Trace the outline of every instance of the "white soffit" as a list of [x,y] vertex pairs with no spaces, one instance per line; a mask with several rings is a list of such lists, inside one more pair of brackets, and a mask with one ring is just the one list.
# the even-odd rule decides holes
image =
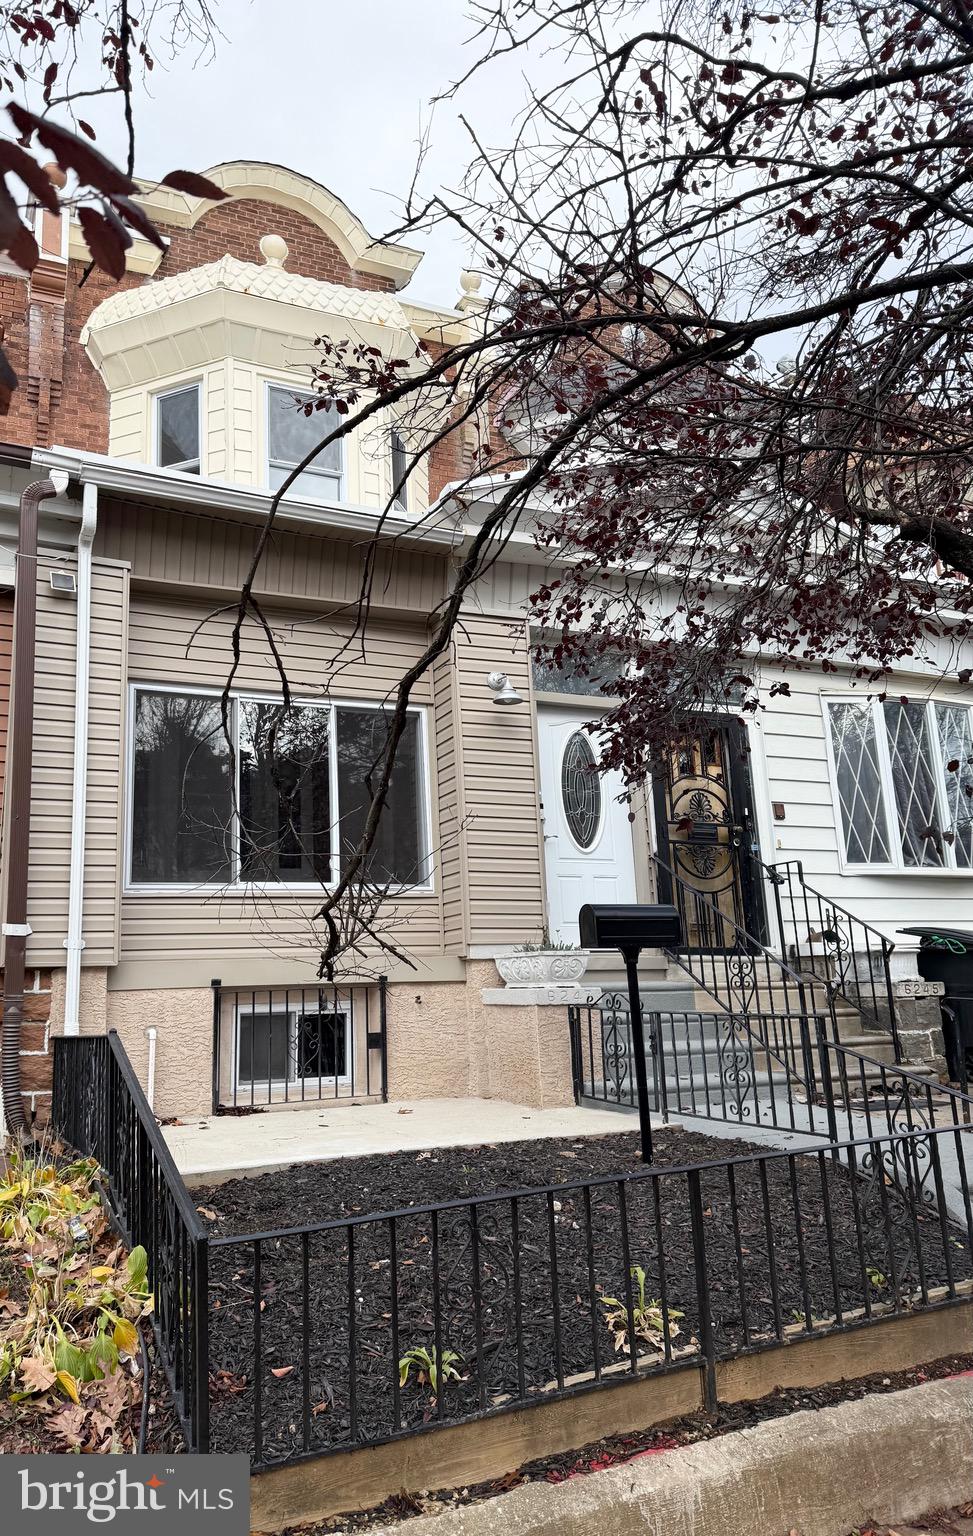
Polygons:
[[308,365],[314,360],[313,342],[320,334],[378,345],[384,351],[414,356],[418,340],[401,305],[393,295],[353,289],[290,273],[277,266],[246,263],[226,255],[222,260],[109,296],[93,311],[80,336],[88,354],[112,391],[147,383],[227,357],[275,368]]

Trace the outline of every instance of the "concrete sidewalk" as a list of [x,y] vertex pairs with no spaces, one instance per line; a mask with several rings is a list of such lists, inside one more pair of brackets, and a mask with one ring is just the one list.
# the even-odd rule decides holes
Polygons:
[[252,1176],[293,1164],[386,1153],[552,1138],[568,1138],[631,1131],[634,1118],[611,1109],[576,1107],[536,1109],[497,1100],[468,1098],[380,1104],[309,1104],[244,1116],[215,1116],[164,1127],[164,1135],[182,1176],[197,1183],[214,1183],[236,1176]]

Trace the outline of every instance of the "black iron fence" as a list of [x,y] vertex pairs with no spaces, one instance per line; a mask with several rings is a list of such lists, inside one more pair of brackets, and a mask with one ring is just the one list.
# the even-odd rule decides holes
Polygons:
[[[942,1119],[958,1125],[970,1124],[973,1099],[952,1087],[847,1047],[834,1038],[827,1014],[645,1011],[644,1020],[648,1066],[649,1110],[665,1118],[676,1115],[801,1131],[833,1139],[851,1133],[857,1115],[869,1133],[930,1128]],[[598,1003],[568,1008],[576,1101],[629,1109],[637,1108],[633,1037],[626,995],[607,992]]]
[[[818,1036],[833,1079],[831,1131],[816,1146],[632,1171],[258,1232],[226,1235],[203,1231],[116,1035],[55,1041],[54,1122],[66,1139],[103,1162],[114,1211],[129,1240],[145,1242],[157,1295],[157,1337],[194,1450],[246,1451],[257,1468],[300,1460],[608,1386],[630,1376],[701,1367],[709,1403],[715,1401],[718,1361],[819,1333],[861,1327],[881,1318],[968,1301],[973,1289],[973,1229],[968,1158],[973,1145],[960,1094],[935,1100],[933,1087],[886,1067],[884,1108],[875,1109],[869,1072],[855,1082],[855,1054]],[[864,1118],[867,1134],[836,1135],[843,1106]],[[891,1088],[903,1092],[902,1108],[890,1107]]]
[[387,1036],[387,984],[384,976],[374,983],[320,984],[316,986],[227,988],[217,979],[212,982],[213,1005],[212,1112],[302,1101],[378,1097],[385,1101],[388,1093]]
[[395,1438],[687,1365],[703,1367],[710,1403],[715,1402],[717,1362],[821,1332],[854,1328],[921,1307],[947,1306],[969,1296],[973,1234],[967,1176],[968,1134],[958,1126],[822,1145],[814,1151],[779,1152],[608,1176],[211,1240],[212,1366],[232,1375],[234,1392],[213,1405],[213,1448],[248,1451],[260,1467]]
[[148,1284],[155,1298],[151,1322],[189,1448],[200,1452],[208,1449],[210,1400],[208,1384],[210,1301],[207,1238],[193,1201],[185,1187],[125,1051],[114,1031],[106,1035],[54,1039],[52,1122],[58,1133],[81,1153],[95,1158],[104,1170],[107,1196],[114,1219],[128,1246],[143,1245],[148,1255]]
[[895,945],[883,934],[807,883],[801,860],[791,860],[769,865],[755,859],[770,894],[782,948],[800,972],[818,975],[823,983],[860,1013],[865,1027],[892,1033],[897,1061],[901,1061],[890,960]]

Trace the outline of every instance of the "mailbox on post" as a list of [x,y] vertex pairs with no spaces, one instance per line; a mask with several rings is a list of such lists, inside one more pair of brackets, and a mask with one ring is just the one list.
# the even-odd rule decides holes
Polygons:
[[643,948],[676,948],[682,945],[682,924],[678,910],[672,905],[600,905],[582,906],[579,915],[581,947],[595,949],[617,949],[622,954],[626,968],[629,1002],[629,1011],[639,1110],[642,1160],[648,1164],[652,1161],[652,1141],[643,1021],[638,978],[638,958]]
[[649,947],[674,948],[682,944],[682,925],[678,910],[672,905],[586,905],[581,908],[579,916],[581,948],[626,950],[633,947],[636,958],[642,949]]

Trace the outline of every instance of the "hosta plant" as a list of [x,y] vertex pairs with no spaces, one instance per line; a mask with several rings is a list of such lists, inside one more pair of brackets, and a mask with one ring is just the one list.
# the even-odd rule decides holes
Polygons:
[[133,1397],[124,1368],[139,1356],[138,1322],[152,1310],[147,1283],[148,1257],[139,1246],[127,1254],[110,1229],[94,1183],[98,1165],[88,1159],[59,1164],[43,1151],[11,1151],[0,1179],[0,1375],[0,1394],[12,1403],[47,1414],[59,1397],[80,1410],[57,1427],[76,1436],[90,1412],[98,1416],[98,1436],[104,1438],[104,1423],[126,1412]]

